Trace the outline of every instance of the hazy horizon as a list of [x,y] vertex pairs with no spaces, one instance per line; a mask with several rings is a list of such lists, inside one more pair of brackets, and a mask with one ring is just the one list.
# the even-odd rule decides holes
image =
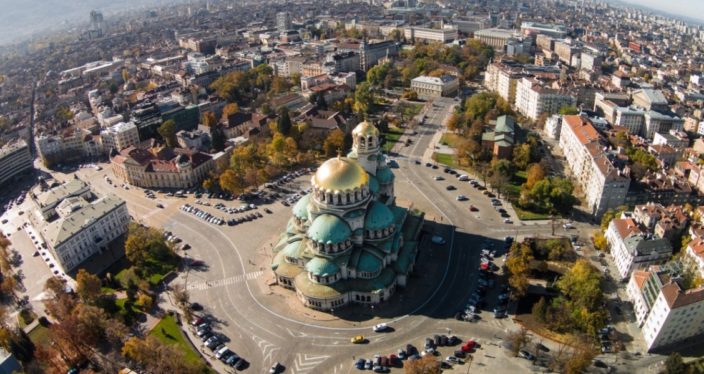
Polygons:
[[621,0],[622,2],[651,8],[655,10],[679,16],[698,20],[704,22],[704,1],[700,0]]
[[88,22],[90,10],[97,10],[107,14],[126,10],[130,8],[150,6],[171,3],[179,0],[0,0],[0,7],[4,10],[0,14],[0,45],[6,45],[26,38],[36,32],[59,27],[66,22],[72,23],[79,22]]

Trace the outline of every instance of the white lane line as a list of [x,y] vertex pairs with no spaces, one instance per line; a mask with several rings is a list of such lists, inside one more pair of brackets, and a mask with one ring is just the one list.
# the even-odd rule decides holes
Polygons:
[[210,288],[225,286],[240,283],[246,280],[253,280],[263,275],[263,271],[257,271],[246,274],[241,274],[234,276],[226,278],[213,281],[209,281],[201,282],[190,283],[187,288],[189,290],[206,290]]

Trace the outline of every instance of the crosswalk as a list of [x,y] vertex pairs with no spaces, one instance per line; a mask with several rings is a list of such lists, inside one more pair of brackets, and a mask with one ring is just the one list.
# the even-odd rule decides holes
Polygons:
[[259,277],[264,273],[261,271],[249,272],[251,273],[242,274],[226,278],[212,281],[199,282],[189,283],[187,287],[189,291],[193,290],[198,291],[206,290],[211,288],[231,285],[243,282],[249,280],[253,280]]
[[294,362],[292,373],[296,374],[300,374],[307,373],[313,370],[317,366],[330,357],[331,356],[326,355],[322,355],[306,354],[298,353]]

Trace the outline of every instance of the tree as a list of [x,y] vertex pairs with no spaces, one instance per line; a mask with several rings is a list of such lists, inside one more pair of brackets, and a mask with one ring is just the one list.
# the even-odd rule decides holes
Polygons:
[[606,251],[608,248],[608,243],[603,232],[599,231],[594,234],[593,239],[593,243],[596,249],[600,251]]
[[513,331],[508,334],[507,335],[505,340],[510,343],[510,349],[514,357],[518,355],[519,351],[526,345],[530,342],[531,339],[528,335],[528,330],[521,326],[521,329]]
[[213,149],[217,152],[222,151],[225,147],[225,143],[226,141],[224,132],[222,126],[218,124],[212,128],[211,133],[211,145]]
[[663,371],[667,374],[683,374],[687,373],[687,366],[684,362],[679,352],[672,352],[665,361],[665,371]]
[[564,106],[560,108],[559,113],[561,115],[576,115],[580,113],[580,110],[575,106]]
[[527,291],[528,285],[528,275],[530,270],[529,266],[534,259],[534,256],[531,248],[529,244],[515,242],[512,246],[511,250],[512,256],[510,256],[506,262],[506,266],[509,273],[509,283],[513,288],[514,290],[511,295],[517,299],[524,296]]
[[527,179],[525,184],[527,188],[531,188],[539,181],[543,180],[545,177],[545,172],[542,166],[538,163],[533,163],[535,164],[531,164],[527,171]]
[[532,308],[531,313],[537,320],[541,322],[545,322],[546,321],[548,306],[546,301],[544,297],[541,297],[538,302],[535,303]]
[[374,94],[372,90],[371,86],[368,82],[364,82],[356,86],[354,98],[354,106],[353,104],[354,111],[361,115],[368,114],[371,110],[373,106],[374,102]]
[[339,129],[335,129],[328,135],[323,144],[323,151],[327,157],[332,157],[343,150],[344,144],[344,133]]
[[529,164],[532,160],[531,153],[531,145],[526,143],[518,145],[514,148],[513,153],[513,162],[519,170],[526,170]]
[[418,360],[409,360],[404,362],[404,374],[440,374],[442,371],[440,364],[433,355],[427,355]]
[[168,147],[174,147],[177,145],[176,130],[175,122],[172,120],[168,120],[163,122],[157,131],[162,138],[165,142]]
[[206,127],[213,128],[218,123],[217,119],[214,113],[209,111],[210,112],[205,112],[202,117],[202,121],[203,125],[208,126]]
[[232,115],[238,113],[240,109],[237,103],[229,103],[224,106],[222,114],[222,121],[227,121],[227,120],[231,114]]
[[457,113],[453,113],[450,117],[447,122],[447,127],[448,131],[452,132],[456,132],[458,130],[462,127],[462,121],[463,123],[461,116]]
[[227,169],[220,175],[219,180],[219,184],[222,189],[231,193],[235,194],[239,194],[243,192],[245,187],[244,183],[243,178],[231,169]]
[[291,120],[289,115],[289,111],[287,107],[284,106],[279,109],[278,114],[276,125],[277,127],[277,131],[284,135],[288,135],[290,131],[292,125]]
[[81,267],[76,276],[76,290],[83,303],[94,304],[101,295],[101,280],[95,275],[90,273]]
[[147,311],[151,310],[151,309],[153,305],[153,301],[152,297],[151,297],[145,293],[140,293],[139,297],[137,298],[136,305],[142,308],[142,310]]
[[373,85],[378,86],[382,84],[389,73],[392,67],[391,63],[385,63],[374,66],[367,71],[366,77],[368,82]]

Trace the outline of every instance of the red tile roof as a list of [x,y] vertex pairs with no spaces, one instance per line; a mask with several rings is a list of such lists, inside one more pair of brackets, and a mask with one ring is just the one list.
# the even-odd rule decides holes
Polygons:
[[702,287],[695,289],[684,291],[681,288],[676,282],[670,282],[662,287],[661,291],[670,309],[673,309],[690,305],[696,303],[704,301],[704,287]]
[[648,271],[641,270],[637,270],[633,272],[632,276],[636,284],[639,289],[642,289],[645,283],[650,276],[651,273]]
[[615,219],[611,222],[615,227],[617,232],[622,239],[624,239],[631,235],[635,233],[640,233],[641,231],[633,218],[627,218],[623,219]]

